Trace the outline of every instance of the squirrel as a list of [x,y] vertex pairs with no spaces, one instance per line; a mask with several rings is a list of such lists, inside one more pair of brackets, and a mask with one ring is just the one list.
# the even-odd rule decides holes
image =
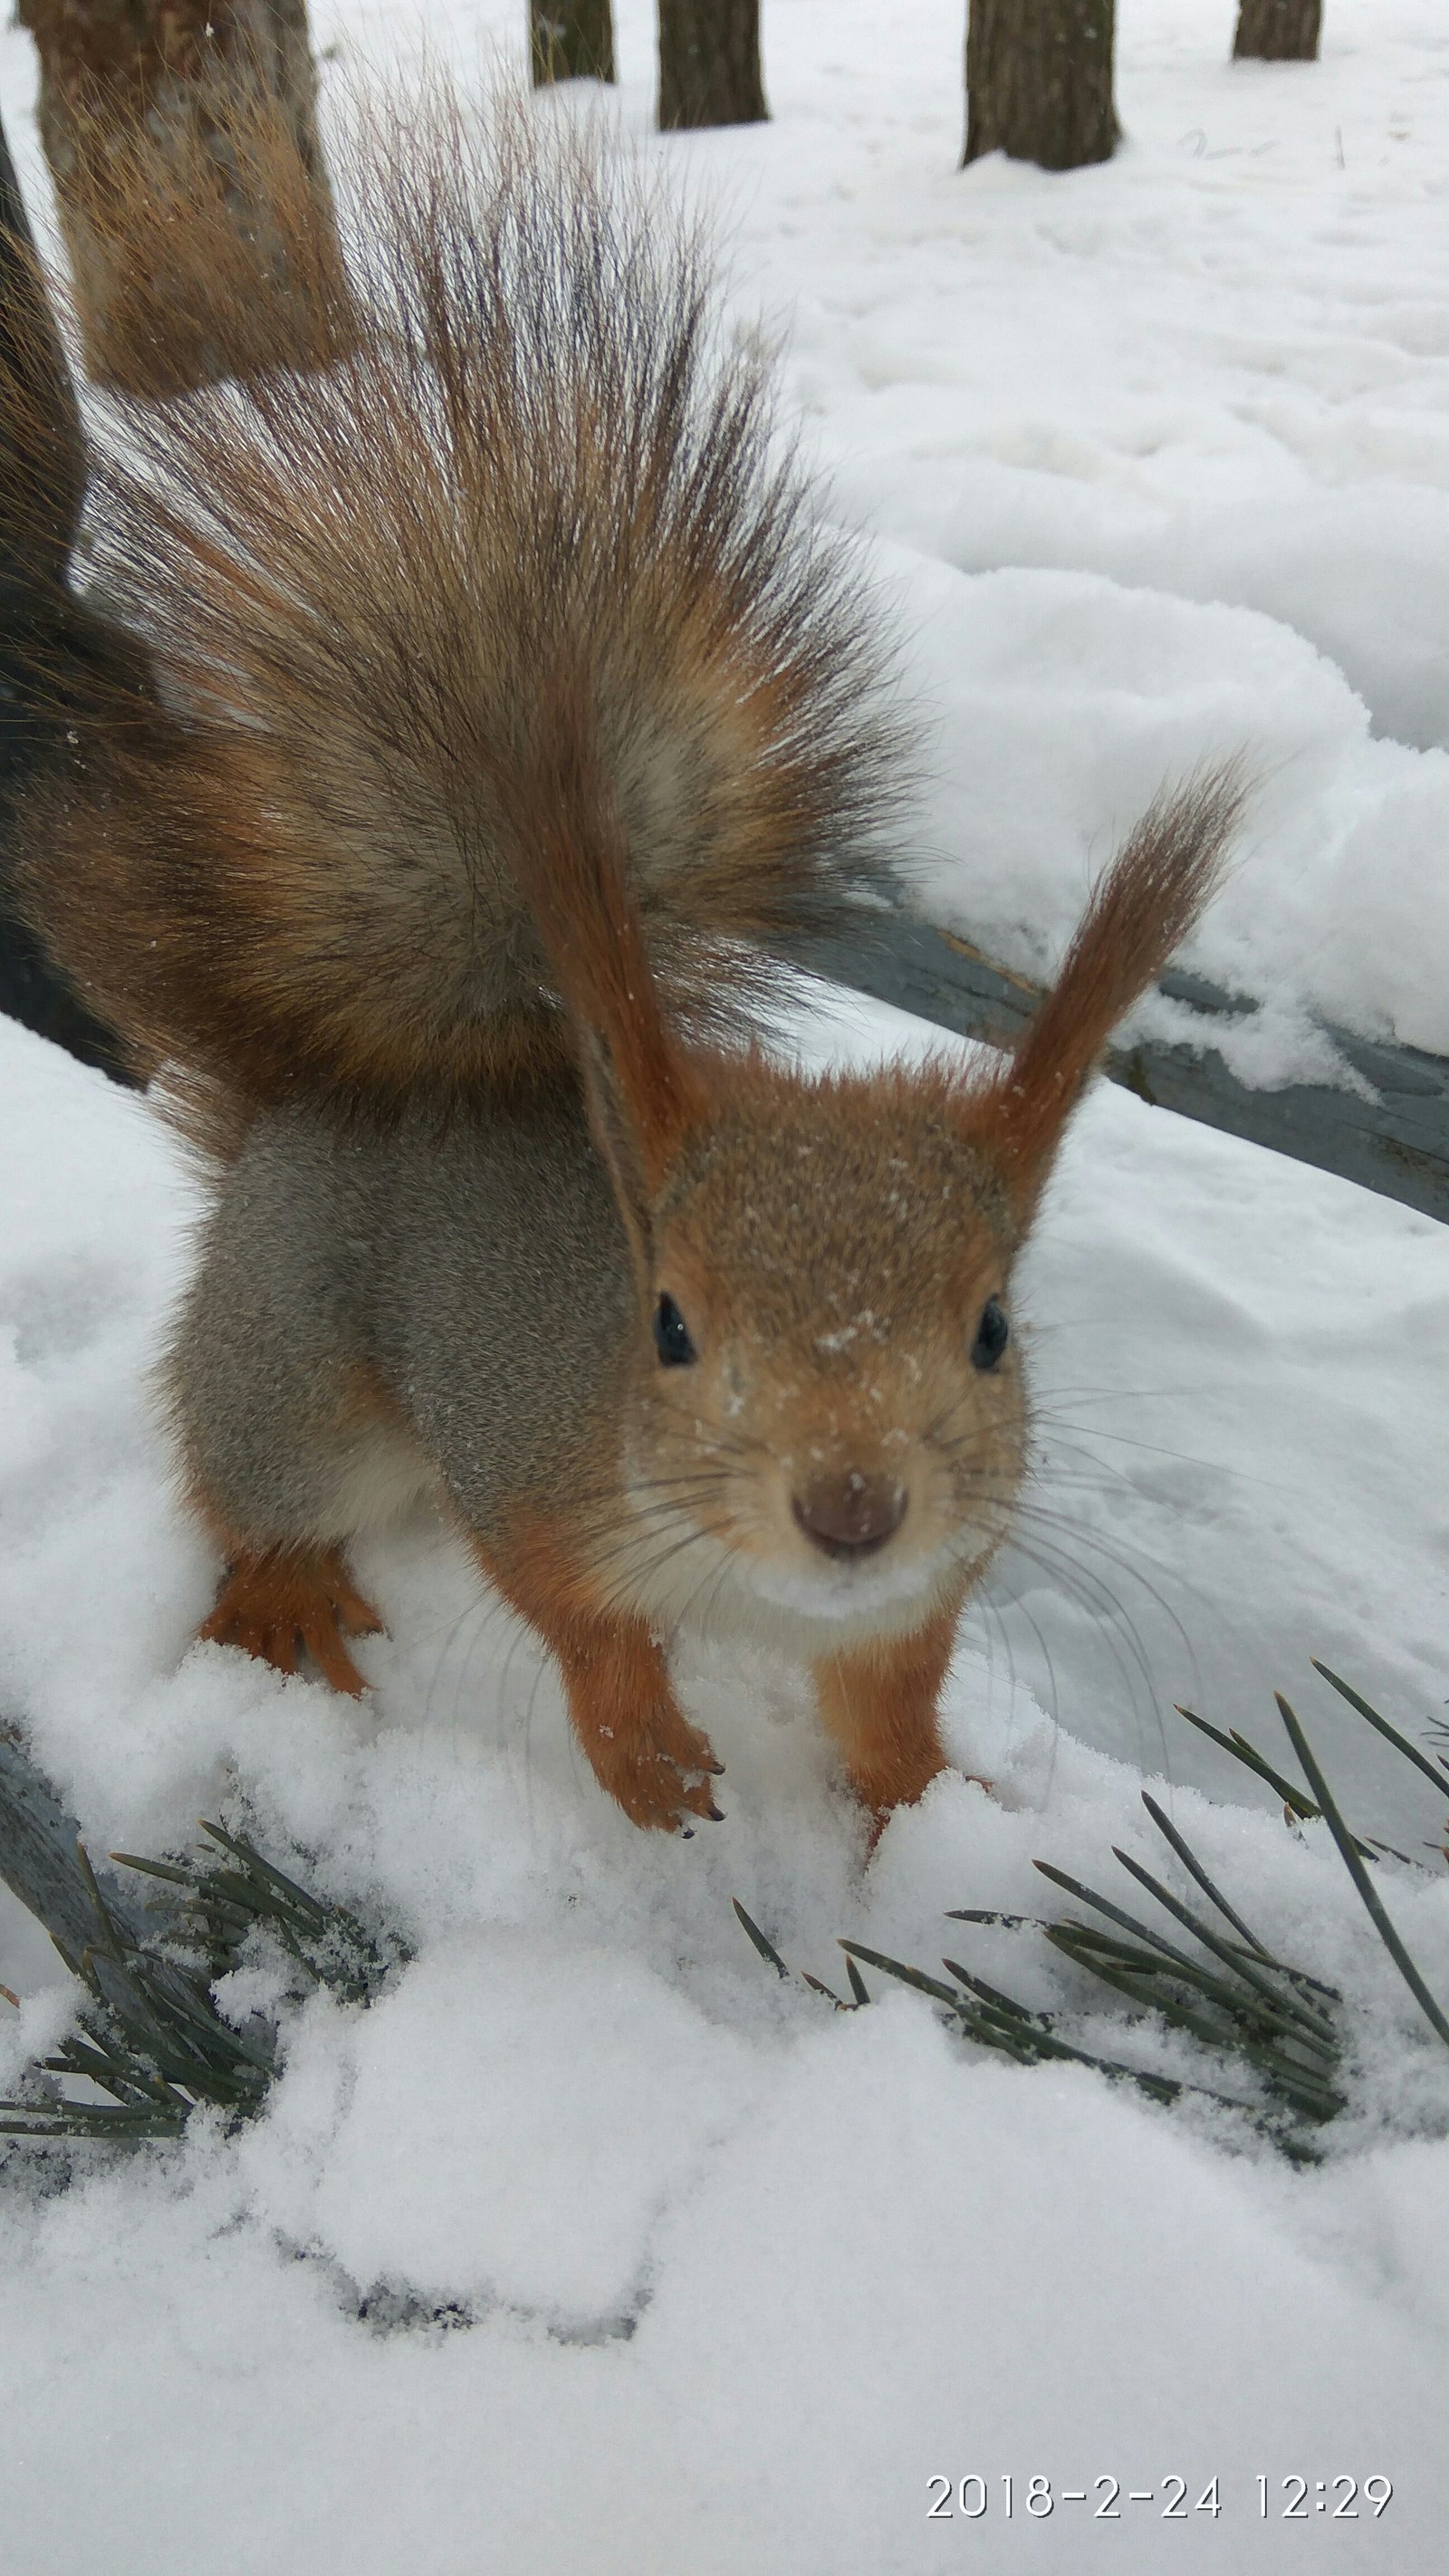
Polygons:
[[[1150,984],[1214,890],[1242,803],[1237,771],[1219,766],[1158,799],[1096,885],[1055,985],[1012,1056],[808,1075],[764,1041],[760,1007],[803,942],[869,922],[902,877],[891,851],[909,761],[869,592],[774,428],[768,367],[722,342],[700,238],[641,181],[577,139],[440,102],[366,114],[339,169],[350,305],[298,219],[279,362],[170,403],[107,403],[92,422],[91,580],[155,676],[72,727],[69,753],[29,789],[18,898],[79,992],[209,1158],[211,1200],[163,1369],[183,1493],[226,1567],[202,1636],[360,1693],[351,1643],[381,1626],[348,1570],[351,1542],[423,1498],[452,1518],[481,1571],[557,1660],[574,1732],[600,1783],[638,1826],[678,1831],[717,1816],[719,1761],[676,1697],[669,1656],[682,1633],[743,1635],[809,1667],[822,1723],[875,1830],[944,1768],[937,1708],[962,1610],[1008,1531],[1027,1462],[1028,1410],[1011,1283],[1059,1144],[1115,1024]],[[228,243],[204,196],[166,267],[187,261],[192,298],[228,294]],[[316,348],[299,348],[297,311],[315,276]]]

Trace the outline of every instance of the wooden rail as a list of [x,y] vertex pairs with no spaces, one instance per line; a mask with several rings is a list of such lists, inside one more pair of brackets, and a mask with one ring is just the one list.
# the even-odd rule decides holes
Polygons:
[[[1442,1221],[1449,1221],[1449,1060],[1410,1047],[1373,1042],[1328,1025],[1324,1033],[1377,1095],[1371,1099],[1331,1085],[1295,1084],[1274,1090],[1250,1089],[1232,1073],[1214,1037],[1225,1021],[1251,1016],[1258,1004],[1175,969],[1162,977],[1159,989],[1194,1015],[1193,1042],[1146,1041],[1108,1056],[1108,1075],[1144,1099],[1354,1181]],[[998,966],[966,939],[901,914],[885,914],[861,940],[818,942],[808,961],[815,970],[955,1033],[1010,1046],[1041,1002],[1042,988]]]

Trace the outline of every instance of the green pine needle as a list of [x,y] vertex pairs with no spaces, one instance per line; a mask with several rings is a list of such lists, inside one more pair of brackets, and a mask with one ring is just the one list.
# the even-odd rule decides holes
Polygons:
[[1449,1799],[1449,1770],[1442,1761],[1428,1756],[1395,1728],[1340,1676],[1317,1658],[1310,1658],[1313,1667],[1357,1713],[1423,1773],[1443,1796]]
[[[217,2013],[210,1988],[236,1965],[245,1942],[259,1927],[273,1934],[307,1986],[326,1985],[344,2001],[366,2003],[404,1952],[400,1944],[374,1940],[347,1910],[318,1899],[266,1860],[250,1841],[206,1820],[201,1829],[214,1849],[183,1865],[114,1852],[112,1859],[156,1882],[160,1892],[149,1904],[162,1918],[154,1941],[132,1942],[118,1929],[83,1847],[77,1846],[77,1869],[95,1912],[95,1936],[69,1965],[87,1990],[77,2029],[35,2070],[21,2099],[0,2102],[0,2135],[50,2141],[88,2139],[124,2143],[179,2137],[196,2107],[206,2103],[235,2119],[260,2109],[277,2068],[276,2031],[255,2020],[246,2032],[235,2030]],[[61,2090],[57,2080],[85,2080],[112,2097],[106,2104],[78,2100]]]
[[1368,1914],[1405,1982],[1436,2034],[1449,2046],[1449,2022],[1431,1994],[1394,1927],[1362,1863],[1360,1847],[1345,1825],[1294,1712],[1281,1692],[1274,1695],[1294,1750],[1319,1800],[1322,1812]]
[[790,1970],[778,1951],[749,1915],[737,1898],[733,1903],[735,1913],[747,1935],[761,1956],[774,1968],[781,1979],[788,1982],[791,1976]]
[[[1115,1901],[1047,1862],[1034,1863],[1041,1874],[1100,1920],[1091,1923],[1069,1916],[1054,1921],[988,1908],[951,1909],[950,1919],[1014,1931],[1038,1930],[1054,1951],[1122,2001],[1133,2021],[1149,2014],[1223,2060],[1243,2066],[1260,2088],[1253,2099],[1092,2053],[1061,2036],[1060,2014],[1030,2010],[950,1957],[941,1962],[953,1984],[852,1940],[842,1940],[856,2005],[870,2000],[855,1963],[860,1960],[946,2009],[963,2038],[1026,2065],[1058,2060],[1084,2064],[1165,2104],[1196,2094],[1248,2116],[1292,2161],[1317,2162],[1322,2152],[1314,2138],[1346,2105],[1338,2076],[1345,2042],[1343,1998],[1333,1985],[1274,1955],[1251,1930],[1156,1800],[1143,1791],[1146,1814],[1227,1931],[1176,1894],[1126,1851],[1113,1847],[1117,1864],[1197,1947],[1195,1952]],[[1311,1795],[1284,1777],[1238,1729],[1225,1733],[1184,1708],[1179,1713],[1279,1796],[1291,1821],[1326,1823],[1370,1918],[1432,2029],[1449,2045],[1449,2022],[1405,1949],[1364,1864],[1391,1847],[1365,1842],[1348,1829],[1293,1711],[1280,1695],[1277,1702]],[[1326,1665],[1314,1667],[1351,1707],[1441,1792],[1449,1797],[1449,1765],[1423,1754]],[[736,1910],[759,1951],[784,1978],[792,1974],[779,1952],[737,1904]],[[828,1987],[806,1972],[800,1982],[842,2008]]]

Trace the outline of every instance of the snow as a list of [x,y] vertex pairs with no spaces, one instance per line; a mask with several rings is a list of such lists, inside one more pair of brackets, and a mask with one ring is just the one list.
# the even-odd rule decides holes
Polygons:
[[[788,1676],[711,1660],[683,1680],[726,1765],[723,1822],[680,1844],[634,1833],[574,1754],[553,1675],[436,1525],[410,1522],[358,1563],[390,1632],[360,1649],[374,1689],[361,1707],[191,1639],[216,1569],[175,1508],[145,1389],[195,1201],[179,1152],[134,1099],[0,1023],[0,1697],[99,1849],[180,1847],[219,1805],[341,1899],[394,1924],[416,1955],[366,2014],[319,1997],[289,2023],[286,2068],[259,2123],[88,2168],[49,2197],[0,2166],[0,2373],[6,2576],[124,2575],[498,2576],[909,2576],[962,2558],[989,2569],[1440,2565],[1449,2263],[1449,2073],[1319,1830],[1301,1837],[1171,1710],[1182,1699],[1287,1762],[1270,1692],[1289,1691],[1357,1826],[1417,1851],[1440,1819],[1307,1665],[1320,1654],[1414,1734],[1444,1705],[1449,1234],[1414,1213],[1101,1089],[1078,1122],[1019,1284],[1038,1393],[1040,1458],[1018,1544],[967,1621],[948,1691],[948,1736],[962,1768],[890,1825],[873,1859]],[[1165,771],[1249,737],[1266,776],[1240,871],[1193,953],[1203,970],[1263,994],[1259,1077],[1316,1062],[1309,1010],[1443,1045],[1449,510],[1443,200],[1449,33],[1431,0],[1329,0],[1324,63],[1312,73],[1228,66],[1232,6],[1121,0],[1121,158],[1065,180],[995,164],[957,175],[959,0],[765,0],[770,128],[668,144],[648,141],[648,13],[619,12],[628,130],[728,210],[736,311],[790,322],[788,394],[887,584],[934,749],[919,845],[940,906],[1025,964],[1051,960],[1098,860]],[[734,1920],[737,1896],[793,1962],[840,1986],[839,1935],[932,1966],[945,1949],[1034,2004],[1087,2000],[1032,1936],[945,1921],[949,1907],[1041,1908],[1037,1857],[1102,1886],[1113,1842],[1161,1870],[1144,1781],[1267,1943],[1344,1987],[1358,2053],[1328,2163],[1299,2172],[1200,2101],[1167,2112],[1078,2068],[1017,2069],[970,2053],[908,1992],[846,2017],[769,1973]],[[0,1910],[0,2087],[62,2028],[67,1993],[43,1938],[8,1899]],[[426,35],[468,64],[522,9],[313,11],[318,38],[408,56]],[[1384,1863],[1383,1895],[1433,1989],[1449,1996],[1449,1881]],[[1397,2490],[1383,2521],[1281,2523],[1282,2481],[1383,2473]],[[815,1055],[926,1047],[931,1032],[840,998],[800,1032]],[[926,2518],[931,2476],[981,2473],[993,2501],[971,2534]],[[5,122],[33,174],[27,53],[0,39]],[[1088,2491],[1026,2530],[1028,2477]],[[1190,2510],[1162,2539],[1163,2479],[1177,2474]],[[1098,2014],[1086,2044],[1124,2054],[1131,2036]],[[1217,2474],[1221,2519],[1191,2510]],[[1115,2475],[1120,2520],[1091,2518]]]
[[[19,1031],[3,1029],[6,1393],[0,1689],[100,1847],[170,1848],[243,1792],[264,1844],[398,1927],[418,1953],[371,2012],[306,2006],[266,2117],[233,2142],[208,2126],[39,2204],[17,2172],[0,2192],[0,2375],[13,2564],[169,2576],[194,2562],[199,2486],[218,2570],[540,2569],[909,2570],[937,2563],[924,2520],[931,2474],[1051,2475],[1060,2486],[1222,2476],[1225,2521],[1174,2542],[1196,2564],[1277,2565],[1282,2530],[1257,2523],[1255,2476],[1391,2474],[1394,2566],[1436,2565],[1449,2078],[1321,1836],[1301,1841],[1166,1710],[1186,1690],[1273,1749],[1267,1684],[1288,1683],[1362,1824],[1420,1840],[1434,1822],[1305,1669],[1310,1646],[1335,1657],[1410,1725],[1443,1696],[1432,1613],[1443,1579],[1437,1496],[1449,1370],[1449,1236],[1405,1210],[1103,1091],[1080,1123],[1030,1265],[1047,1452],[1020,1554],[966,1631],[949,1692],[951,1749],[998,1793],[949,1777],[892,1824],[864,1874],[859,1827],[783,1677],[708,1666],[687,1679],[726,1765],[724,1825],[683,1845],[641,1838],[605,1802],[572,1752],[553,1679],[436,1528],[409,1526],[362,1567],[392,1632],[363,1648],[376,1693],[364,1710],[186,1638],[210,1592],[205,1551],[173,1518],[141,1391],[161,1304],[184,1258],[185,1175],[137,1105]],[[1036,1856],[1100,1884],[1112,1841],[1161,1867],[1137,1789],[1165,1766],[1174,1819],[1267,1941],[1343,1983],[1361,2040],[1351,2113],[1324,2174],[1290,2173],[1210,2110],[1165,2114],[1073,2070],[1014,2070],[970,2057],[905,1993],[846,2019],[770,1976],[735,1925],[736,1894],[796,1962],[839,1984],[838,1934],[931,1965],[945,1948],[1035,2004],[1062,1998],[1037,1945],[943,1919],[954,1905],[1037,1909]],[[0,2079],[58,2030],[63,1994],[15,1908],[0,1918],[0,1978],[29,1991]],[[1390,1869],[1387,1899],[1425,1974],[1449,1991],[1449,1885]],[[1071,2566],[1158,2567],[1156,2520],[1060,2536],[1033,2545]],[[900,1025],[858,1003],[812,1033],[816,1051],[899,1043]],[[73,2478],[76,2422],[105,2478]],[[1131,1585],[1144,1571],[1161,1605],[1155,1630]]]

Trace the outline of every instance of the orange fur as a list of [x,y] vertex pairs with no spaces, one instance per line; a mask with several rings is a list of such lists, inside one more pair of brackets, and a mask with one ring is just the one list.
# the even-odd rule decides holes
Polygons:
[[[585,1076],[598,1075],[587,1040],[601,1040],[641,1162],[644,1187],[656,1191],[688,1127],[706,1115],[706,1090],[694,1066],[669,1029],[650,960],[641,908],[627,881],[627,847],[618,809],[596,745],[597,724],[582,679],[559,673],[543,733],[547,775],[526,779],[517,839],[521,883],[541,932],[556,981],[575,1026],[584,1037]],[[605,1152],[618,1151],[607,1104],[596,1096],[592,1106]]]
[[1247,797],[1242,763],[1230,761],[1205,771],[1173,796],[1164,792],[1144,815],[1118,857],[1099,880],[1057,978],[1000,1077],[981,1094],[972,1116],[1020,1196],[1034,1198],[1066,1123],[1116,1024],[1153,982],[1213,894]]
[[939,1738],[937,1718],[939,1696],[951,1658],[961,1605],[959,1594],[917,1634],[822,1659],[812,1668],[822,1723],[840,1747],[855,1793],[878,1825],[899,1804],[914,1804],[947,1763]]
[[230,1566],[215,1608],[198,1632],[200,1640],[234,1645],[286,1675],[297,1672],[300,1655],[307,1654],[333,1688],[354,1698],[363,1695],[366,1684],[342,1640],[382,1632],[383,1622],[351,1583],[337,1549],[278,1548],[241,1551]]
[[685,1815],[718,1820],[710,1780],[722,1772],[706,1737],[683,1717],[658,1643],[645,1620],[610,1609],[565,1520],[534,1513],[522,1517],[506,1542],[473,1546],[485,1571],[520,1615],[536,1629],[559,1663],[574,1733],[601,1786],[638,1826],[677,1832]]

